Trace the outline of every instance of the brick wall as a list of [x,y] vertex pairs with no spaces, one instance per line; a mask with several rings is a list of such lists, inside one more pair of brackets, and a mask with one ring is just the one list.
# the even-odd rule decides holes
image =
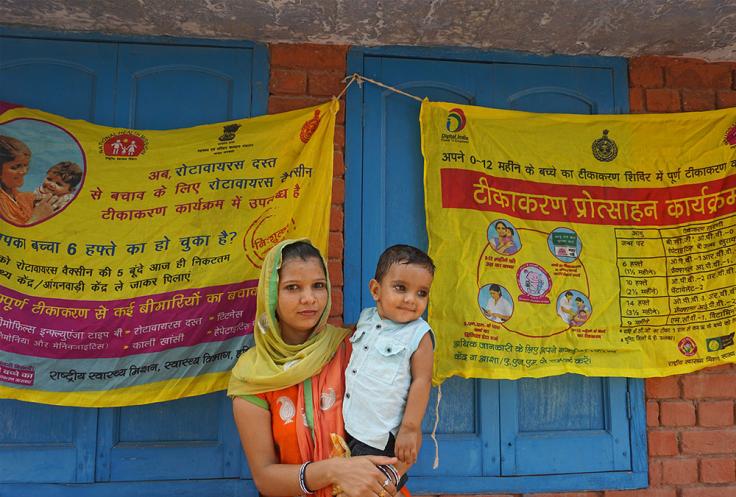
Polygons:
[[[730,365],[707,369],[693,374],[646,380],[650,487],[642,490],[530,494],[494,494],[493,497],[706,497],[736,497],[736,368]],[[633,113],[696,111],[736,106],[736,63],[708,63],[693,59],[658,57],[642,57],[630,60],[630,106]],[[316,104],[340,92],[346,66],[347,46],[275,44],[271,46],[271,72],[269,112],[278,112]],[[344,101],[339,115],[335,141],[335,163],[329,257],[330,274],[333,285],[333,321],[340,322],[342,314],[342,287],[344,176]]]
[[[322,103],[339,94],[344,85],[341,81],[345,78],[347,46],[300,44],[272,44],[270,48],[270,80],[269,113],[277,113]],[[340,102],[341,109],[337,116],[337,124],[335,134],[335,144],[331,215],[328,256],[328,268],[332,285],[332,307],[330,317],[330,323],[342,324],[343,306],[343,259],[344,237],[343,233],[345,182],[344,150],[345,134],[344,128],[345,102],[343,97]]]

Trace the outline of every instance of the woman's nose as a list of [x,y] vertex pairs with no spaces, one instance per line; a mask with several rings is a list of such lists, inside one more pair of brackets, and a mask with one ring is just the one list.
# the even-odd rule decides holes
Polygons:
[[302,295],[302,301],[306,303],[310,303],[314,301],[315,299],[314,293],[311,291],[305,291]]

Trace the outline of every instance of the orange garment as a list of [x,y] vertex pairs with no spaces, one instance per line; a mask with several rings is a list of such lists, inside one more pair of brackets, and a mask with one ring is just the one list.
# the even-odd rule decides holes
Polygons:
[[34,196],[32,192],[15,192],[15,199],[3,190],[0,190],[0,217],[9,222],[18,225],[25,225],[31,217],[33,210]]
[[[272,433],[280,464],[301,464],[306,461],[317,461],[329,458],[332,447],[330,433],[336,433],[344,438],[345,434],[342,413],[342,405],[345,381],[344,372],[350,357],[351,343],[346,339],[341,343],[332,359],[322,368],[321,372],[304,382],[275,391],[254,395],[266,402],[271,413]],[[315,492],[320,497],[332,497],[331,488],[327,487]],[[311,399],[305,399],[305,393],[311,387]],[[307,420],[310,416],[313,420],[313,427],[307,426]]]

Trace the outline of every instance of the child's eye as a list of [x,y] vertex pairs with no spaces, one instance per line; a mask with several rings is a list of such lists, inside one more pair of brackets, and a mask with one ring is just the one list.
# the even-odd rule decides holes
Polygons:
[[400,284],[397,284],[393,286],[396,291],[403,292],[407,289],[406,288],[404,285]]
[[418,292],[418,296],[423,298],[428,296],[428,292],[422,290]]

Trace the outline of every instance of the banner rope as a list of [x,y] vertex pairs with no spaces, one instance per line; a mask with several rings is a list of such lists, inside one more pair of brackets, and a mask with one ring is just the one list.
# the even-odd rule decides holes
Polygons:
[[357,73],[353,73],[342,80],[347,84],[336,98],[339,99],[343,96],[349,87],[355,82],[362,88],[363,82],[368,82],[396,93],[415,100],[421,103],[423,99],[417,96],[410,94],[399,89],[361,75]]

